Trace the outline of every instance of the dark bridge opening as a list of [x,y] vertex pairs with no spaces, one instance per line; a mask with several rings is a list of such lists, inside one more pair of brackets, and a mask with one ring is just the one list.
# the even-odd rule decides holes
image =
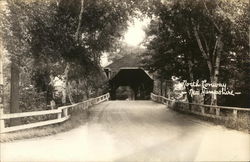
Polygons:
[[116,100],[117,98],[116,94],[117,92],[117,88],[122,86],[126,86],[131,88],[133,92],[132,96],[134,96],[132,98],[136,100],[145,100],[150,99],[150,93],[152,92],[153,88],[153,79],[151,79],[149,75],[142,69],[138,68],[122,68],[109,82],[110,86],[110,90],[111,100]]

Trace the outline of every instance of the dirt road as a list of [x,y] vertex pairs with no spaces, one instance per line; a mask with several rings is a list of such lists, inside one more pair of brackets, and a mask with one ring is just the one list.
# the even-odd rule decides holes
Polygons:
[[148,101],[108,101],[94,107],[90,111],[88,123],[70,131],[62,133],[52,136],[19,141],[1,144],[1,157],[2,161],[78,161],[205,161],[219,160],[228,161],[250,161],[250,135],[239,131],[227,129],[221,126],[217,126],[197,120],[190,116],[179,114],[168,109],[163,105]]

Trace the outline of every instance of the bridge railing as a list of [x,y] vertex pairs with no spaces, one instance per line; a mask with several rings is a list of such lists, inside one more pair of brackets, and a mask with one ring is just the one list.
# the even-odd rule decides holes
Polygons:
[[[90,108],[92,105],[101,103],[101,102],[109,100],[110,96],[109,92],[107,94],[94,98],[78,103],[66,106],[58,107],[57,109],[51,110],[38,111],[30,112],[15,113],[9,114],[4,114],[2,109],[1,108],[0,115],[0,133],[3,133],[32,128],[48,125],[64,122],[70,118],[70,114],[69,111],[79,110],[84,110]],[[34,122],[36,123],[24,124],[16,126],[6,127],[5,122],[5,120],[27,117],[48,115],[50,114],[54,114],[56,115],[56,119],[52,119],[44,121]]]
[[151,98],[153,101],[161,103],[167,105],[167,107],[181,111],[190,113],[194,114],[211,118],[222,119],[233,119],[237,120],[238,117],[239,119],[239,115],[241,116],[245,115],[249,120],[250,118],[250,108],[229,107],[223,106],[217,106],[201,104],[191,103],[175,100],[168,99],[168,98],[151,93]]

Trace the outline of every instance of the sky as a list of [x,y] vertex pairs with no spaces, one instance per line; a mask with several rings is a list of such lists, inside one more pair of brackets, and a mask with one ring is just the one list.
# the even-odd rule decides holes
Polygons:
[[[129,25],[127,30],[124,35],[124,38],[121,40],[130,46],[140,46],[140,43],[142,43],[146,35],[145,36],[144,28],[150,23],[150,19],[148,18],[146,18],[142,20],[135,18],[134,17],[133,22],[129,22]],[[108,54],[106,53],[105,52],[101,58],[101,66],[103,67],[107,66],[110,62],[108,62],[108,57],[107,59]]]
[[124,37],[123,41],[129,45],[132,46],[137,46],[143,41],[145,37],[145,33],[143,29],[145,27],[148,25],[150,20],[148,19],[140,20],[135,18],[134,21],[135,22],[130,22],[129,25],[127,32],[126,31]]

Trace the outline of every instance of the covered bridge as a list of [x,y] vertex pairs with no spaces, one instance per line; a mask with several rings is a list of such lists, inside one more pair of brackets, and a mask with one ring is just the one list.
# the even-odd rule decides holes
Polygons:
[[106,67],[105,68],[105,72],[107,76],[109,79],[109,89],[111,96],[111,100],[120,99],[142,100],[143,100],[151,98],[150,97],[150,92],[152,92],[153,88],[153,80],[149,74],[143,69],[140,66],[139,59],[137,56],[131,55],[127,55],[118,60],[111,64]]

